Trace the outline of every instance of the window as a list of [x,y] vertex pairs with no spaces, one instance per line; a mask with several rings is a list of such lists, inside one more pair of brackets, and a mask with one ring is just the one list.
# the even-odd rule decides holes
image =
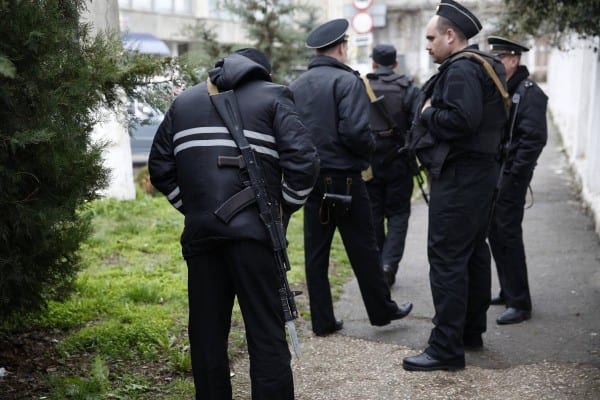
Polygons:
[[169,13],[173,11],[173,1],[171,0],[154,0],[154,10],[158,12],[169,12]]
[[220,1],[218,0],[209,0],[209,13],[210,15],[218,18],[227,19],[234,19],[234,17],[231,12],[224,7],[222,5]]
[[174,11],[175,13],[186,14],[190,14],[192,11],[192,7],[191,0],[174,0]]
[[161,13],[166,13],[189,14],[192,12],[192,0],[119,0],[119,8],[126,8],[138,10],[144,10],[153,11]]
[[189,50],[189,43],[179,43],[178,45],[177,43],[178,55],[181,55],[187,53]]
[[151,1],[143,0],[130,0],[130,5],[132,9],[147,10],[151,10],[152,8],[152,3]]

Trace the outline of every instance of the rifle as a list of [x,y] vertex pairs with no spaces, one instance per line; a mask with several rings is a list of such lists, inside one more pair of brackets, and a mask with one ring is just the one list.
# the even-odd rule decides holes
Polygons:
[[[396,146],[386,154],[382,161],[384,165],[391,161],[394,157],[401,156],[406,163],[410,172],[415,176],[425,203],[429,204],[429,198],[425,190],[425,182],[423,179],[414,151],[409,151],[405,144],[404,146]],[[385,121],[391,132],[396,132],[398,129],[387,108],[383,101],[384,97],[383,95],[376,97],[368,77],[364,76],[363,79],[369,98]]]
[[416,179],[417,183],[423,198],[426,204],[429,204],[429,198],[427,193],[425,189],[425,182],[421,173],[421,171],[424,169],[418,164],[414,150],[411,149],[407,146],[405,146],[397,150],[397,154],[403,157],[410,171]]
[[385,121],[389,131],[395,133],[397,130],[397,126],[395,122],[391,116],[384,102],[384,95],[376,97],[369,80],[366,76],[362,78],[368,95],[371,102],[376,108]]
[[512,138],[521,97],[519,93],[514,93],[512,99],[512,103],[514,106],[512,110],[510,124],[506,135],[507,139],[506,143],[503,144],[500,151],[501,164],[492,199],[489,216],[488,229],[491,224],[496,203],[502,183],[506,161],[510,145],[512,141]]
[[[291,291],[285,274],[291,269],[286,247],[286,240],[279,209],[271,200],[267,190],[263,172],[258,158],[244,135],[240,113],[236,97],[233,89],[225,92],[210,95],[210,100],[228,129],[241,152],[244,163],[243,164],[249,175],[250,183],[259,212],[260,218],[263,222],[267,230],[269,238],[273,248],[274,257],[277,265],[281,282],[281,286],[278,290],[283,311],[285,323],[287,327],[294,352],[299,359],[300,355],[300,348],[293,320],[299,317],[294,298],[296,293]],[[208,80],[209,93],[214,93],[216,88]]]

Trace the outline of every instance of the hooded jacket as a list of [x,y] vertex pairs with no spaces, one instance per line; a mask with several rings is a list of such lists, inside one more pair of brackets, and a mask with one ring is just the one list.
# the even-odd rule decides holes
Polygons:
[[[185,216],[185,225],[181,240],[184,258],[190,257],[224,240],[250,239],[269,243],[266,229],[259,217],[257,205],[253,204],[241,210],[227,224],[213,214],[224,202],[250,184],[246,170],[230,166],[219,167],[217,161],[219,156],[235,157],[241,155],[238,147],[210,101],[206,83],[201,83],[185,91],[176,98],[156,133],[149,158],[149,171],[152,184]],[[309,134],[297,114],[291,93],[286,87],[272,83],[265,67],[244,56],[234,53],[220,61],[210,73],[210,78],[220,91],[235,90],[243,123],[244,134],[259,158],[271,201],[282,206],[288,214],[301,207],[310,193],[318,175],[319,160]]]

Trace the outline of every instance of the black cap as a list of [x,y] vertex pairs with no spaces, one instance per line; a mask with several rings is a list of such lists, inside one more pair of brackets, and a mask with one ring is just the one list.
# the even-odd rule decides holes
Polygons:
[[306,42],[306,47],[314,49],[319,49],[332,46],[342,42],[346,39],[346,32],[349,26],[349,22],[345,19],[335,19],[318,26],[309,33]]
[[455,1],[451,0],[442,0],[436,10],[436,14],[446,18],[456,25],[457,28],[460,29],[467,39],[469,39],[477,34],[482,29],[482,25],[476,16],[463,6]]
[[519,55],[524,52],[528,52],[529,48],[515,41],[504,38],[497,36],[489,36],[488,39],[488,43],[490,46],[490,51],[494,53],[503,54]]
[[393,45],[381,44],[375,46],[372,51],[371,57],[376,64],[383,66],[392,66],[396,61],[397,52]]
[[271,65],[265,54],[258,50],[254,48],[244,48],[235,51],[235,53],[239,54],[248,58],[264,67],[271,74]]

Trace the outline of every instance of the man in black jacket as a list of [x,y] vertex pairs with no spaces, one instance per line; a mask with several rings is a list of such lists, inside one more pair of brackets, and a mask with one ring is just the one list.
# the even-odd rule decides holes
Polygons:
[[[183,255],[188,265],[189,331],[193,372],[197,399],[232,399],[227,346],[233,304],[236,295],[244,318],[248,346],[253,399],[294,399],[293,380],[279,293],[280,281],[271,243],[255,203],[240,208],[227,223],[214,212],[225,202],[248,187],[248,173],[243,163],[225,163],[217,160],[239,160],[240,151],[210,100],[206,82],[182,92],[173,103],[156,133],[149,159],[150,180],[185,217],[185,225],[181,240]],[[254,49],[243,49],[222,59],[210,73],[210,80],[220,91],[235,90],[246,138],[259,157],[271,202],[288,214],[302,206],[314,185],[318,171],[318,157],[309,134],[297,115],[291,92],[283,86],[271,83],[269,62],[263,54]]]
[[[507,118],[506,105],[507,94],[504,82],[504,68],[498,60],[469,46],[467,41],[481,30],[481,25],[476,16],[463,6],[451,0],[443,0],[438,7],[436,14],[428,23],[426,32],[427,50],[435,62],[441,64],[437,73],[424,86],[422,100],[413,130],[415,136],[410,140],[419,158],[430,174],[430,192],[428,236],[428,257],[430,265],[430,281],[435,311],[434,326],[424,353],[403,359],[403,367],[408,370],[426,371],[459,369],[465,366],[465,348],[482,348],[482,334],[486,329],[486,314],[490,300],[491,274],[491,258],[486,239],[486,233],[491,205],[499,167],[496,159]],[[492,71],[485,69],[486,62]]]
[[[396,50],[392,45],[381,44],[374,47],[372,51],[372,73],[367,74],[369,84],[378,100],[370,106],[370,124],[376,138],[376,148],[371,161],[372,179],[367,180],[367,188],[372,207],[377,243],[382,253],[382,267],[386,281],[390,287],[394,284],[401,259],[403,255],[411,207],[411,198],[413,190],[413,166],[416,162],[410,159],[409,151],[399,154],[398,150],[404,147],[407,132],[413,119],[419,92],[411,79],[405,75],[399,75],[393,71],[398,65],[396,58]],[[387,234],[384,226],[387,219]]]
[[363,84],[357,73],[344,64],[347,54],[346,31],[349,23],[344,19],[336,19],[319,26],[310,33],[306,41],[307,47],[316,49],[316,55],[310,62],[309,69],[290,85],[301,117],[311,133],[321,160],[321,172],[315,188],[308,198],[304,212],[304,234],[307,284],[308,288],[313,332],[318,335],[326,335],[342,329],[343,322],[335,319],[328,274],[330,248],[335,231],[338,227],[350,261],[358,282],[371,325],[381,326],[406,316],[412,308],[412,304],[408,302],[398,307],[391,297],[380,267],[380,257],[376,242],[368,196],[361,173],[368,165],[370,155],[375,147],[375,141],[369,128],[368,113],[369,101]]
[[511,112],[511,122],[514,117],[514,127],[508,139],[506,157],[498,197],[495,204],[492,221],[488,238],[497,269],[501,291],[498,297],[492,299],[492,305],[506,304],[506,309],[496,320],[498,324],[514,324],[530,319],[532,306],[528,282],[526,260],[521,223],[523,219],[526,194],[538,158],[547,141],[547,132],[546,115],[547,97],[537,84],[529,79],[529,72],[526,66],[520,64],[521,54],[530,50],[526,47],[512,40],[490,35],[488,42],[491,47],[491,52],[499,57],[506,69],[508,90],[511,96],[518,94],[518,104],[513,104]]

